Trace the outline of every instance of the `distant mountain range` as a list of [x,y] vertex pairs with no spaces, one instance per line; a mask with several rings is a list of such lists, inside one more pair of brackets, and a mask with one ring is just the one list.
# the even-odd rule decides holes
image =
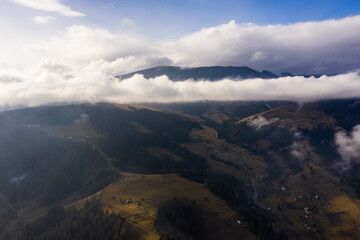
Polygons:
[[[175,66],[159,66],[157,67],[151,68],[133,72],[126,74],[118,76],[116,77],[122,80],[130,78],[136,74],[144,75],[145,78],[153,78],[158,77],[163,75],[167,75],[171,80],[176,81],[182,81],[191,78],[195,80],[205,79],[213,81],[219,80],[225,78],[239,78],[244,79],[259,78],[266,79],[277,78],[281,76],[295,76],[290,73],[282,73],[280,76],[270,71],[265,70],[259,71],[250,68],[245,66],[240,67],[228,66],[215,66],[205,67],[187,68],[183,68]],[[306,77],[310,77],[310,75],[301,75]]]

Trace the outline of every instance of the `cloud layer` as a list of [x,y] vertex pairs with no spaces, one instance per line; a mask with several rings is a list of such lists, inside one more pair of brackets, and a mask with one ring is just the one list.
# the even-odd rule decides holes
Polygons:
[[[66,28],[64,32],[40,41],[27,42],[13,50],[0,46],[4,51],[13,53],[0,55],[0,106],[38,105],[61,102],[86,101],[155,102],[195,101],[206,100],[293,100],[302,102],[326,99],[359,97],[360,88],[360,77],[358,72],[360,57],[360,32],[354,30],[360,28],[360,15],[343,19],[282,25],[272,25],[262,26],[251,24],[238,24],[234,22],[205,29],[173,41],[156,42],[145,36],[131,32],[112,32],[106,29],[75,25]],[[218,82],[198,81],[171,82],[165,75],[151,80],[139,75],[120,82],[112,76],[159,65],[201,66],[212,65],[246,65],[259,70],[266,68],[277,73],[284,71],[296,73],[346,73],[334,76],[323,76],[319,78],[287,77],[266,80],[260,79],[251,79],[243,81],[239,79],[224,79]],[[41,6],[41,1],[21,0],[12,0],[30,7],[51,11],[73,11],[54,0],[48,1]]]
[[81,17],[86,15],[82,13],[77,11],[72,10],[70,7],[63,4],[58,0],[10,0],[18,4],[35,9],[40,10],[52,12],[55,12],[61,15],[71,17]]
[[151,40],[144,36],[133,33],[114,33],[102,28],[92,28],[81,25],[73,25],[66,28],[64,32],[62,33],[44,40],[25,44],[24,47],[23,57],[26,62],[34,62],[49,60],[58,62],[69,65],[84,65],[88,64],[92,61],[96,61],[100,59],[104,59],[112,62],[118,58],[128,58],[134,56],[140,57],[143,59],[148,59],[152,56],[157,56],[161,55],[154,45],[156,44],[151,44]]
[[[32,69],[24,69],[20,72],[16,70],[0,71],[0,106],[17,106],[22,105],[33,106],[52,103],[99,101],[126,102],[130,103],[153,102],[177,102],[211,100],[221,101],[244,100],[294,100],[302,102],[325,99],[357,97],[360,90],[360,76],[356,73],[352,73],[329,77],[324,76],[319,78],[287,77],[276,79],[251,79],[243,81],[239,79],[225,79],[217,82],[188,80],[181,82],[173,82],[166,75],[152,79],[147,79],[140,75],[136,75],[132,78],[120,81],[107,73],[106,61],[97,61],[85,67],[73,68],[51,62],[45,62]],[[118,59],[119,63],[125,63],[126,59]]]
[[233,65],[240,66],[244,65],[259,69],[266,69],[280,73],[287,71],[295,73],[313,73],[328,74],[341,73],[359,68],[360,52],[360,32],[354,30],[360,27],[360,15],[337,20],[330,20],[319,22],[308,22],[285,25],[271,25],[261,26],[253,24],[237,24],[233,21],[223,25],[207,28],[165,45],[168,55],[177,64],[189,66],[208,65]]

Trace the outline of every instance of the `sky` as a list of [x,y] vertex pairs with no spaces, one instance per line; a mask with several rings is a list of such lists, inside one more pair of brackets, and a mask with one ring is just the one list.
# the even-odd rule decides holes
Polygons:
[[[238,23],[253,23],[261,25],[274,24],[285,24],[310,21],[319,21],[333,18],[337,19],[360,14],[360,2],[356,0],[301,0],[221,0],[160,0],[156,1],[144,0],[112,0],[68,0],[64,1],[58,0],[2,0],[0,4],[0,14],[8,18],[8,24],[17,22],[23,24],[27,22],[34,15],[52,16],[57,19],[57,23],[52,22],[52,29],[55,25],[58,30],[69,24],[86,24],[114,30],[124,27],[122,23],[123,19],[129,19],[136,24],[137,30],[157,40],[177,38],[205,28],[222,24],[234,20]],[[65,19],[67,17],[77,17],[77,15],[66,15],[59,5],[68,6],[71,10],[86,15],[80,18]],[[44,2],[58,3],[58,11],[46,11],[44,6]],[[38,6],[30,5],[34,1]],[[50,25],[46,30],[50,31]]]
[[[145,102],[150,101],[172,102],[177,101],[222,100],[265,100],[269,99],[307,101],[332,98],[356,97],[360,91],[359,81],[360,55],[360,5],[359,0],[273,0],[160,0],[156,1],[144,0],[120,1],[106,0],[0,0],[0,107],[33,106],[62,102],[89,101]],[[214,83],[205,80],[201,82],[189,81],[174,83],[165,76],[154,79],[144,79],[142,75],[128,81],[118,82],[113,76],[160,65],[171,65],[190,67],[219,65],[226,66],[248,66],[257,70],[269,70],[276,73],[289,72],[296,74],[322,74],[320,79],[296,77],[289,77],[265,81],[260,79],[247,81],[239,79],[227,79]]]

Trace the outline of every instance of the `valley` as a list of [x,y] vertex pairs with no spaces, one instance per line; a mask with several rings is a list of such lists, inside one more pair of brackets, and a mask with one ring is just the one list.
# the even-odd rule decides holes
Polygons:
[[[358,117],[359,109],[349,108],[356,100],[345,100],[337,102],[322,102],[299,105],[287,102],[213,102],[178,104],[149,104],[144,107],[134,105],[101,103],[14,110],[0,114],[2,138],[0,142],[2,153],[0,160],[1,167],[0,224],[2,234],[0,239],[21,239],[22,234],[48,215],[49,207],[56,205],[70,212],[74,209],[81,211],[87,203],[96,200],[100,202],[103,213],[119,215],[126,233],[123,238],[160,239],[167,237],[186,238],[186,228],[178,228],[170,221],[158,216],[158,208],[164,209],[165,203],[176,205],[184,201],[196,211],[201,219],[197,221],[202,233],[195,238],[202,239],[301,239],[353,239],[360,236],[360,201],[355,184],[356,173],[339,167],[340,156],[334,143],[334,136],[337,131],[350,131],[349,127],[360,123]],[[339,106],[347,117],[340,117],[331,113]],[[9,180],[24,175],[16,183]],[[40,234],[51,234],[53,227],[49,226],[48,232]]]
[[0,168],[0,240],[360,240],[360,30],[360,0],[287,1],[239,0],[118,1],[114,0],[0,0]]

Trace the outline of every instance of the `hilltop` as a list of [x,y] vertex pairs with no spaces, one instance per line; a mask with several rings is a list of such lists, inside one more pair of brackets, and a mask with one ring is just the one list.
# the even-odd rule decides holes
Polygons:
[[258,78],[262,78],[267,79],[280,77],[275,74],[269,71],[264,70],[262,71],[257,71],[248,67],[218,66],[204,67],[188,68],[184,68],[173,66],[161,66],[142,70],[118,76],[119,79],[126,79],[130,78],[136,74],[144,75],[145,78],[153,78],[158,77],[163,75],[167,75],[171,80],[176,81],[180,81],[192,78],[192,79],[196,80],[205,79],[214,81],[225,78],[239,78],[243,79]]

